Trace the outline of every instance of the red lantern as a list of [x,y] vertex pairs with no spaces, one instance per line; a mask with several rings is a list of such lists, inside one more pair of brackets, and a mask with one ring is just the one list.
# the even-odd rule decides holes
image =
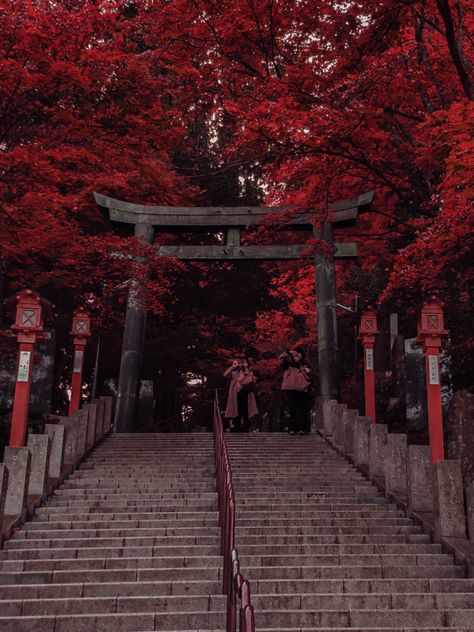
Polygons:
[[9,445],[13,447],[21,447],[25,445],[30,393],[31,389],[31,380],[34,349],[36,341],[43,338],[44,314],[52,316],[52,305],[31,289],[26,289],[5,301],[7,308],[15,308],[15,323],[11,329],[16,333],[19,344],[19,359],[12,417],[10,440]]
[[377,325],[377,313],[375,309],[371,307],[362,312],[359,330],[359,337],[362,341],[364,356],[364,379],[365,401],[365,415],[371,418],[372,423],[376,423],[375,386],[374,355],[374,345],[376,337],[379,333]]
[[[33,342],[40,338],[43,331],[43,306],[44,300],[36,293],[29,289],[26,289],[16,295],[13,299],[16,303],[16,311],[15,324],[11,326],[13,331],[17,332],[17,337],[18,341]],[[11,304],[12,298],[7,301]]]
[[69,406],[69,416],[80,407],[80,403],[82,387],[82,379],[84,359],[85,347],[87,342],[87,338],[91,336],[91,319],[89,315],[82,307],[74,312],[71,335],[73,335],[74,349],[74,356],[72,377],[71,386],[71,400]]

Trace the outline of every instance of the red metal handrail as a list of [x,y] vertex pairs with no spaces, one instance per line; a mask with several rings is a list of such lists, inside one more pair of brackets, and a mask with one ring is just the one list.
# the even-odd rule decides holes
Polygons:
[[221,529],[221,554],[223,558],[223,592],[227,597],[227,621],[226,628],[227,632],[237,632],[237,601],[240,600],[239,619],[239,632],[255,632],[254,608],[251,603],[250,585],[240,572],[240,566],[237,549],[235,547],[235,500],[231,467],[225,440],[217,390],[214,402],[214,441],[218,498],[219,522]]

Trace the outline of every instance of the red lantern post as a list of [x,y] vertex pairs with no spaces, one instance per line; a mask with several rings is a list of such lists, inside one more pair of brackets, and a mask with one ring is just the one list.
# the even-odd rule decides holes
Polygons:
[[376,423],[375,388],[374,355],[374,348],[375,338],[379,331],[377,327],[377,314],[375,308],[368,308],[361,314],[361,321],[359,331],[359,338],[361,339],[363,347],[364,367],[365,405],[365,415],[371,418],[372,423]]
[[14,447],[24,447],[26,438],[26,431],[31,385],[31,380],[34,350],[36,341],[43,338],[44,316],[44,307],[51,305],[30,289],[26,289],[5,302],[8,304],[15,304],[16,309],[15,322],[11,329],[16,333],[19,344],[19,360],[15,390],[10,439],[9,446]]
[[73,340],[74,344],[74,355],[71,390],[71,399],[68,413],[71,414],[80,407],[81,394],[82,388],[82,379],[85,347],[87,342],[87,338],[91,335],[90,330],[91,320],[89,315],[84,309],[80,308],[74,313],[72,330],[70,333],[74,336]]
[[439,363],[439,356],[443,338],[448,333],[444,328],[443,304],[437,297],[433,297],[429,300],[424,302],[420,314],[418,325],[418,340],[423,346],[425,358],[427,393],[429,431],[432,463],[444,459],[444,445],[442,411],[441,386]]

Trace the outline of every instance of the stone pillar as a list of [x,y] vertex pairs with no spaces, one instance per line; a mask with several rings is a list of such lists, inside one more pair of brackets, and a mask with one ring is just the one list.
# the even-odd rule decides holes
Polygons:
[[337,450],[343,451],[344,447],[344,429],[342,417],[344,412],[347,410],[347,405],[343,404],[337,404],[335,407],[334,421],[333,430],[333,443]]
[[[132,432],[134,428],[137,405],[137,400],[140,383],[143,359],[146,319],[146,309],[142,285],[135,278],[131,284],[128,298],[123,339],[118,391],[114,422],[114,432]],[[135,227],[135,237],[144,243],[152,244],[154,232],[152,225],[147,223],[137,223]],[[138,260],[137,265],[141,265]]]
[[343,449],[345,454],[352,456],[354,455],[354,442],[355,422],[358,416],[358,410],[350,409],[343,412],[342,420],[344,435],[343,439],[344,441]]
[[370,429],[369,444],[369,476],[371,479],[385,476],[385,457],[388,429],[386,425],[382,424],[372,424]]
[[354,434],[354,463],[357,467],[364,466],[368,466],[369,462],[369,439],[371,423],[370,418],[358,416],[355,421]]
[[103,435],[107,434],[111,429],[112,423],[112,406],[113,398],[109,396],[105,396],[100,398],[104,401],[104,423],[103,427],[102,434]]
[[435,537],[438,542],[443,538],[466,538],[466,518],[464,508],[464,499],[463,486],[460,462],[456,460],[445,460],[443,461],[437,461],[433,466],[434,481],[433,486],[433,492],[435,515]]
[[93,402],[97,408],[96,424],[95,433],[95,439],[94,443],[96,443],[100,440],[102,436],[102,432],[104,421],[105,408],[105,404],[102,399],[98,399]]
[[44,498],[47,493],[47,485],[49,462],[51,441],[48,435],[41,435],[29,434],[28,439],[27,446],[30,450],[31,454],[31,464],[27,495],[31,497],[37,497]]
[[78,432],[77,441],[77,460],[81,460],[85,456],[87,452],[87,442],[88,420],[88,412],[87,408],[83,408],[74,412],[71,417],[74,421],[78,427],[77,434]]
[[333,432],[333,428],[335,416],[335,408],[337,404],[337,400],[329,399],[325,399],[322,401],[323,419],[323,431],[325,436],[332,436]]
[[60,417],[60,422],[65,428],[65,445],[63,463],[63,469],[66,474],[70,474],[75,468],[78,458],[78,442],[79,430],[75,419],[67,417]]
[[410,512],[423,513],[431,513],[434,511],[433,498],[433,479],[430,447],[423,445],[409,445],[408,450],[407,472],[408,478],[408,507]]
[[324,426],[323,419],[323,399],[319,395],[315,399],[314,411],[315,413],[315,424],[316,432],[320,432],[323,433]]
[[[320,386],[320,396],[335,399],[339,399],[338,349],[338,341],[336,307],[336,292],[334,259],[331,255],[328,259],[318,252],[315,257],[316,302],[317,320],[318,361]],[[334,243],[332,227],[329,221],[323,223],[321,235],[315,230],[315,237],[323,240],[330,245]]]
[[65,427],[59,424],[45,424],[45,432],[49,437],[51,441],[49,464],[48,473],[48,478],[54,480],[60,480],[62,475],[62,470],[65,442]]
[[86,411],[87,409],[88,417],[87,437],[86,446],[86,451],[89,452],[95,444],[95,439],[97,419],[97,404],[91,403],[87,404],[83,407]]
[[[446,425],[446,458],[451,460],[458,458],[461,462],[464,483],[466,487],[474,477],[474,434],[472,431],[472,423],[474,416],[474,394],[465,390],[461,390],[454,393],[449,406],[449,421]],[[442,392],[447,388],[444,385]],[[443,369],[443,363],[441,363],[441,369]]]
[[0,463],[0,547],[2,543],[2,539],[3,525],[5,514],[5,503],[7,491],[8,483],[8,468],[4,463]]
[[407,434],[396,434],[394,433],[387,436],[386,452],[385,473],[386,491],[402,499],[407,499],[407,455],[408,451],[407,444]]
[[474,545],[474,480],[467,485],[466,490],[467,517],[468,535],[470,540]]
[[6,446],[4,456],[4,462],[9,472],[7,491],[5,503],[5,516],[14,517],[21,517],[26,508],[29,476],[31,459],[30,450],[26,447],[15,448]]

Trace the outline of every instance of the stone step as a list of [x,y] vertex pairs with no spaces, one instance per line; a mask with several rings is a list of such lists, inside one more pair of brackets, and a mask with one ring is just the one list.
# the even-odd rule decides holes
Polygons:
[[207,567],[191,568],[153,568],[149,567],[124,569],[107,568],[97,569],[87,569],[76,568],[72,570],[30,570],[22,571],[19,566],[15,571],[5,572],[0,571],[0,585],[18,584],[22,585],[42,583],[47,584],[57,583],[66,584],[81,582],[85,583],[96,582],[121,582],[154,581],[161,582],[184,581],[195,580],[197,576],[200,581],[216,581],[221,580],[221,569],[217,567]]
[[[112,520],[114,516],[125,516],[131,514],[137,519],[141,520],[153,517],[154,520],[181,520],[202,519],[207,516],[212,520],[216,519],[218,513],[216,509],[197,510],[184,507],[179,507],[170,511],[150,504],[145,506],[145,509],[139,505],[135,505],[124,507],[119,512],[112,506],[108,512],[106,507],[91,507],[85,516],[97,519],[99,517],[106,519]],[[65,511],[64,513],[54,512],[52,514],[54,520],[58,520],[62,515],[69,521],[75,518],[79,519],[83,516],[83,512]],[[38,518],[34,522],[41,522],[40,518],[45,515],[49,517],[48,511],[38,514]]]
[[180,523],[174,523],[182,526],[152,526],[156,523],[153,520],[149,521],[140,521],[140,525],[150,523],[150,526],[146,526],[133,528],[104,528],[104,523],[100,522],[100,527],[92,529],[71,529],[57,529],[55,530],[47,528],[48,523],[45,523],[45,529],[31,529],[19,531],[12,536],[17,540],[26,539],[30,537],[36,539],[66,538],[109,537],[123,538],[137,536],[137,530],[141,536],[161,536],[170,535],[174,536],[197,535],[209,535],[213,534],[218,538],[220,532],[220,528],[211,524],[204,526],[189,526],[183,521]]
[[321,517],[315,517],[293,516],[275,517],[270,514],[254,517],[247,516],[245,517],[239,516],[238,523],[240,530],[249,527],[263,526],[284,527],[289,526],[298,527],[313,526],[321,528],[338,527],[348,527],[356,529],[360,527],[362,531],[367,528],[381,528],[388,527],[393,528],[406,527],[413,528],[412,522],[409,518],[401,517],[388,517],[368,516],[363,518]]
[[[58,523],[84,522],[101,520],[109,522],[116,520],[127,520],[126,516],[133,516],[132,521],[153,519],[156,523],[162,520],[182,520],[197,519],[207,516],[209,521],[218,516],[217,511],[214,507],[207,509],[188,507],[179,507],[173,510],[168,507],[157,507],[153,505],[130,505],[121,509],[117,507],[91,507],[83,512],[72,509],[66,509],[62,512],[42,512],[31,524]],[[359,524],[366,526],[375,522],[382,525],[393,524],[411,524],[397,512],[371,511],[349,512],[331,511],[313,511],[307,509],[300,511],[276,511],[272,512],[258,511],[241,511],[237,513],[237,520],[239,524],[262,524],[262,519],[267,523],[280,524],[292,517],[300,523],[310,520],[310,524],[324,525],[329,524],[340,525],[348,524],[354,526]]]
[[283,533],[287,534],[315,535],[327,533],[329,529],[333,534],[383,534],[388,535],[404,533],[409,534],[421,532],[421,527],[414,525],[378,525],[376,521],[373,525],[343,526],[332,525],[330,521],[324,526],[319,525],[303,524],[300,521],[293,525],[288,521],[284,521],[279,525],[272,524],[245,525],[236,527],[236,532],[240,538],[244,539],[248,535],[261,535],[262,533],[276,535]]
[[[442,554],[441,544],[409,544],[307,544],[291,543],[291,548],[286,544],[269,544],[265,543],[253,544],[245,543],[245,550],[247,555],[283,555],[289,553],[296,555],[386,555]],[[215,537],[209,538],[207,542],[203,536],[200,540],[194,537],[184,538],[171,538],[166,536],[158,540],[156,537],[146,538],[138,538],[143,544],[134,543],[134,538],[110,538],[107,545],[108,549],[137,546],[152,547],[157,550],[170,551],[174,549],[178,552],[188,553],[192,551],[204,551],[209,553],[218,549]],[[4,550],[0,552],[0,558],[5,559],[4,554],[17,552],[23,554],[25,550],[46,550],[62,545],[64,549],[81,546],[76,542],[81,542],[86,546],[94,548],[101,548],[95,543],[95,537],[81,540],[71,540],[67,539],[51,540],[14,539],[6,542]]]
[[461,578],[465,576],[465,571],[463,567],[451,565],[408,566],[357,566],[347,567],[335,565],[331,566],[311,566],[307,565],[299,566],[254,566],[245,565],[246,577],[252,581],[264,579],[385,579],[401,579],[418,578],[423,579],[440,578]]
[[207,506],[199,505],[178,505],[174,507],[168,504],[161,506],[151,506],[149,511],[137,511],[136,508],[128,512],[126,507],[121,507],[122,511],[98,511],[99,507],[94,506],[77,511],[64,509],[64,507],[62,512],[57,511],[45,512],[34,517],[30,524],[33,525],[44,524],[48,524],[52,522],[59,523],[84,522],[89,520],[112,521],[116,520],[129,521],[137,521],[149,519],[153,519],[157,516],[164,513],[168,514],[173,513],[192,512],[217,513],[216,503],[210,501]]
[[[384,544],[388,541],[386,535],[368,534],[364,534],[300,535],[296,534],[290,535],[269,535],[260,534],[256,535],[250,535],[237,540],[237,545],[272,544],[278,545],[297,544],[320,544],[359,545],[368,544],[379,545]],[[431,544],[431,539],[428,534],[420,533],[413,534],[392,534],[390,537],[390,543],[397,547],[401,544]]]
[[252,602],[257,612],[270,611],[301,610],[324,610],[328,611],[355,610],[405,610],[409,611],[424,610],[445,610],[468,609],[474,608],[474,593],[386,593],[379,592],[371,594],[357,593],[299,593],[276,594],[254,593],[252,597]]
[[143,472],[129,473],[125,465],[117,464],[117,468],[122,467],[122,472],[114,476],[100,473],[95,471],[91,472],[77,472],[69,477],[66,482],[77,484],[81,482],[90,484],[95,486],[99,483],[106,485],[133,484],[135,481],[143,479],[143,485],[148,486],[159,483],[167,484],[174,481],[185,482],[190,484],[191,489],[194,483],[195,485],[214,483],[214,479],[212,475],[213,463],[198,471],[186,472],[181,473],[177,471],[175,476],[173,471],[163,472],[146,472],[143,467]]
[[408,565],[425,567],[430,566],[452,566],[454,561],[452,555],[446,554],[424,554],[404,555],[400,554],[336,555],[317,555],[303,554],[299,555],[291,553],[286,555],[249,555],[246,548],[245,553],[239,555],[240,561],[244,568],[251,566],[297,566],[301,567],[321,565],[325,567],[336,566],[350,567],[396,567]]
[[3,616],[15,617],[24,616],[31,616],[89,614],[137,613],[154,612],[171,612],[175,613],[207,611],[212,612],[223,612],[226,605],[226,597],[222,595],[183,595],[173,596],[147,595],[144,596],[78,597],[30,599],[11,599],[7,601],[0,601],[0,611]]
[[396,506],[388,503],[383,499],[378,497],[371,499],[365,497],[359,500],[349,496],[346,498],[333,498],[326,495],[322,497],[309,495],[311,496],[296,498],[286,497],[280,498],[276,497],[266,498],[259,498],[243,496],[239,497],[239,509],[250,505],[256,509],[269,510],[284,506],[290,508],[297,508],[302,506],[318,508],[323,507],[328,511],[337,510],[344,510],[375,509],[387,507],[392,508],[396,508]]
[[155,613],[151,612],[127,614],[98,614],[64,615],[36,617],[0,617],[0,631],[5,632],[31,632],[35,630],[42,632],[76,632],[80,631],[89,632],[131,632],[141,630],[188,630],[197,632],[206,630],[225,630],[225,613],[221,612],[177,612]]
[[100,501],[107,501],[117,503],[124,503],[128,501],[134,501],[137,503],[161,501],[187,500],[192,501],[198,501],[212,499],[217,496],[217,491],[214,489],[203,491],[167,490],[154,490],[148,491],[144,489],[138,489],[134,492],[113,490],[102,491],[99,489],[79,489],[69,490],[66,495],[61,488],[56,490],[46,506],[59,506],[63,503],[80,504],[89,503],[89,504]]
[[298,594],[302,595],[308,593],[314,594],[327,593],[341,594],[346,593],[366,595],[377,593],[399,594],[406,593],[474,593],[474,579],[470,578],[440,579],[421,579],[290,579],[276,580],[270,579],[254,581],[252,585],[253,594]]
[[154,582],[148,581],[124,582],[100,582],[61,584],[24,584],[0,585],[0,599],[4,600],[11,599],[33,599],[68,598],[117,596],[159,596],[202,595],[220,595],[222,591],[222,584],[218,581],[158,581]]
[[401,511],[383,508],[378,510],[356,510],[352,511],[342,510],[333,510],[331,511],[320,509],[315,510],[310,507],[301,505],[298,509],[289,510],[281,508],[270,510],[257,510],[253,508],[240,508],[237,512],[237,516],[239,521],[251,519],[259,519],[268,517],[271,520],[291,517],[296,518],[309,518],[326,522],[329,515],[331,520],[339,519],[358,520],[392,520],[399,518],[405,521],[407,520]]
[[424,630],[438,627],[443,629],[445,625],[456,626],[460,620],[465,621],[469,618],[465,615],[472,612],[468,610],[400,610],[378,610],[351,610],[341,611],[321,610],[317,611],[311,610],[277,611],[268,612],[260,610],[256,615],[256,627],[259,631],[263,627],[281,630],[282,626],[289,627],[312,628],[347,628],[359,628],[367,630],[382,627],[407,629],[411,627],[417,630]]
[[51,542],[49,547],[37,547],[36,542],[32,543],[31,548],[10,548],[4,551],[0,551],[0,560],[25,560],[77,558],[86,558],[96,556],[103,558],[132,557],[157,557],[196,556],[200,557],[206,555],[215,556],[220,555],[219,545],[201,546],[196,545],[186,546],[156,546],[143,544],[135,545],[131,542],[118,541],[100,545],[93,538],[87,547],[70,541],[62,542],[66,546],[60,547],[61,543]]
[[[216,545],[216,535],[207,535],[197,535],[175,536],[167,535],[157,536],[150,539],[151,546],[174,546],[178,547],[199,545],[200,546]],[[19,550],[27,548],[31,545],[31,540],[27,539],[13,539],[4,543],[4,551],[15,550]],[[35,541],[34,547],[44,549],[49,547],[51,542],[45,539]],[[90,542],[87,538],[85,542]]]
[[[163,501],[152,504],[148,501],[144,501],[142,505],[137,504],[128,506],[124,506],[119,503],[112,504],[108,507],[101,503],[90,503],[88,507],[80,508],[77,510],[73,507],[61,507],[61,509],[50,507],[45,507],[46,511],[37,514],[34,522],[41,522],[42,517],[52,515],[55,520],[54,515],[63,513],[68,516],[67,520],[71,521],[71,515],[81,516],[85,513],[104,514],[109,514],[103,518],[112,519],[111,514],[116,514],[120,516],[124,516],[128,513],[135,513],[148,514],[148,517],[163,517],[168,518],[173,515],[179,517],[185,516],[190,517],[199,517],[206,514],[217,515],[217,499],[194,505],[194,503],[180,504],[174,506],[168,501]],[[146,509],[141,509],[144,505]],[[135,515],[133,519],[137,519]]]
[[[205,481],[199,482],[193,481],[192,485],[188,486],[186,480],[174,479],[170,479],[169,482],[157,480],[152,484],[146,483],[140,488],[144,491],[154,491],[180,489],[184,491],[186,489],[191,492],[200,491],[214,490],[215,486],[214,482],[209,482]],[[56,494],[66,494],[71,490],[86,491],[91,487],[98,488],[102,490],[110,492],[117,489],[117,492],[126,491],[130,492],[136,489],[137,483],[129,482],[131,483],[111,483],[99,482],[91,486],[87,483],[82,481],[66,480],[60,489],[56,490]]]
[[51,498],[45,506],[37,509],[35,515],[40,516],[54,512],[59,512],[63,511],[68,512],[76,510],[82,513],[91,509],[95,509],[102,508],[105,513],[115,509],[117,513],[121,513],[125,511],[130,507],[130,511],[137,511],[136,507],[150,507],[144,511],[155,513],[155,508],[176,502],[183,507],[191,506],[195,503],[211,503],[213,507],[217,499],[217,494],[213,492],[204,495],[190,496],[188,500],[184,495],[177,496],[173,494],[164,496],[160,495],[156,496],[144,494],[140,495],[129,495],[129,494],[118,496],[107,494],[98,494],[90,498],[75,498],[69,499],[55,496]]
[[[349,499],[355,502],[371,502],[375,499],[385,504],[386,500],[381,495],[375,487],[371,486],[362,488],[359,486],[349,486],[345,489],[341,490],[335,490],[330,493],[325,489],[319,490],[299,491],[295,490],[291,491],[286,491],[278,490],[270,487],[263,491],[255,491],[253,487],[246,490],[238,495],[242,500],[246,499],[250,502],[254,499],[269,499],[290,500],[294,502],[301,500],[314,498],[318,499],[327,500],[331,502],[341,499]],[[358,493],[355,494],[356,489]]]
[[222,557],[215,555],[198,556],[192,555],[190,556],[125,557],[117,558],[101,558],[97,557],[87,558],[67,558],[39,560],[30,559],[26,560],[0,560],[0,572],[14,571],[19,572],[41,570],[76,570],[127,569],[150,568],[196,568],[207,567],[220,568],[222,564]]
[[[370,632],[420,632],[422,629],[422,632],[458,632],[462,629],[466,629],[467,628],[453,627],[449,627],[435,628],[430,626],[429,628],[411,627],[400,627],[370,627]],[[341,628],[337,628],[333,627],[329,628],[325,627],[311,628],[313,627],[282,628],[280,625],[278,628],[279,632],[349,632],[368,632],[368,628],[356,628],[352,627],[348,629],[347,627]],[[259,632],[273,632],[275,628],[263,628],[259,627]]]
[[[126,528],[107,528],[102,526],[102,528],[80,529],[38,529],[26,530],[15,533],[14,538],[16,540],[35,539],[33,540],[45,539],[49,540],[67,538],[65,539],[104,538],[109,538],[116,537],[120,538],[151,537],[168,534],[181,530],[184,536],[184,529],[197,535],[200,533],[209,533],[208,529],[214,529],[216,536],[219,531],[217,520],[209,518],[200,520],[160,521],[156,521],[156,527]],[[201,529],[201,531],[195,531],[195,529]]]

